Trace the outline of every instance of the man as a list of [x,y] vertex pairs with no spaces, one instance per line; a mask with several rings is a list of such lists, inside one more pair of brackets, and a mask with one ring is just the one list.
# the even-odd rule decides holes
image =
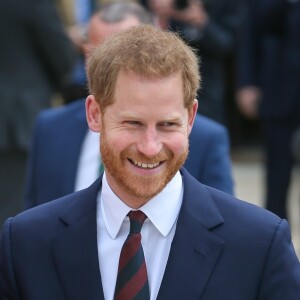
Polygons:
[[[197,59],[193,51],[173,33],[161,31],[149,25],[132,27],[108,39],[92,53],[88,66],[88,77],[90,94],[86,101],[87,120],[91,131],[100,132],[101,157],[105,166],[104,175],[89,188],[26,211],[6,221],[2,233],[0,264],[0,283],[2,295],[8,299],[115,299],[266,299],[298,299],[300,292],[300,266],[292,245],[287,222],[266,210],[238,200],[227,194],[203,185],[193,178],[182,166],[188,154],[188,142],[197,110],[196,92],[199,85],[199,77]],[[127,213],[130,219],[130,233],[127,239],[129,225]],[[132,246],[137,252],[133,252],[127,246]],[[140,225],[147,218],[140,232]]]
[[293,136],[300,125],[300,30],[300,0],[250,0],[248,14],[240,39],[240,45],[238,53],[237,103],[242,113],[249,118],[260,118],[262,126],[264,151],[266,159],[265,163],[266,175],[266,208],[283,218],[288,219],[288,193],[295,161],[290,150]]
[[[34,131],[33,141],[29,160],[25,196],[25,208],[29,208],[49,201],[87,187],[99,176],[100,159],[98,151],[99,135],[88,130],[85,114],[84,101],[82,99],[61,108],[51,109],[42,112],[38,118]],[[228,136],[225,128],[213,121],[201,116],[197,116],[190,138],[190,153],[185,165],[188,171],[201,182],[231,194],[233,193],[233,183],[231,171]],[[137,4],[116,3],[104,7],[92,17],[88,31],[89,43],[86,48],[95,47],[113,33],[123,30],[139,23],[151,23],[150,14]]]
[[68,38],[60,20],[53,1],[49,0],[26,0],[22,1],[12,0],[0,0],[0,23],[0,89],[1,93],[0,110],[0,219],[1,223],[8,217],[21,211],[24,185],[26,162],[31,138],[33,123],[40,110],[49,107],[54,94],[58,93],[64,85],[68,84],[73,66],[76,59],[76,52],[72,43]]

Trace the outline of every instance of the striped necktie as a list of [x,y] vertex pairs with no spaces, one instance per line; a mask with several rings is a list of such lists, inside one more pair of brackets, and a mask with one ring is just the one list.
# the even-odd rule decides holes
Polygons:
[[140,211],[130,211],[128,215],[130,220],[130,232],[122,247],[120,257],[114,300],[149,300],[150,296],[146,265],[143,250],[141,243],[141,229],[147,215]]

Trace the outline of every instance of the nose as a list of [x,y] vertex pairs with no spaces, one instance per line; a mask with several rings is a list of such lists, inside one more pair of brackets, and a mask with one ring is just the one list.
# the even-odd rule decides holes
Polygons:
[[158,154],[162,149],[162,143],[156,128],[146,128],[141,135],[137,144],[137,147],[139,151],[143,154],[148,157],[152,157]]

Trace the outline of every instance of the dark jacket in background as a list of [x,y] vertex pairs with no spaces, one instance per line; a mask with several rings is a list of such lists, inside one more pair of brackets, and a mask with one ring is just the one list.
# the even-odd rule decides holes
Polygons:
[[71,42],[67,37],[57,13],[54,0],[0,0],[0,106],[0,150],[7,150],[15,148],[27,150],[29,145],[33,123],[38,112],[49,105],[54,92],[58,91],[61,86],[68,81],[70,72],[76,55]]
[[259,86],[262,90],[261,113],[262,118],[283,119],[288,119],[293,118],[300,119],[300,14],[300,1],[276,0],[249,0],[249,4],[248,15],[241,32],[237,64],[238,71],[237,82],[239,88],[249,85]]
[[292,140],[296,130],[300,127],[300,0],[249,0],[249,9],[240,36],[240,41],[237,62],[237,81],[238,88],[253,86],[260,88],[262,95],[260,103],[260,114],[263,132],[266,161],[266,207],[283,218],[287,218],[287,204],[288,192],[294,161],[291,151]]

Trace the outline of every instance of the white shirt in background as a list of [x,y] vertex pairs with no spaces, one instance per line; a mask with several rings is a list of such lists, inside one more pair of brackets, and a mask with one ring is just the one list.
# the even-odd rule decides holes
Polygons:
[[77,191],[85,188],[92,184],[99,176],[100,163],[101,159],[100,152],[100,134],[92,131],[88,130],[83,142],[78,163],[77,171],[75,180],[75,184],[74,191]]

